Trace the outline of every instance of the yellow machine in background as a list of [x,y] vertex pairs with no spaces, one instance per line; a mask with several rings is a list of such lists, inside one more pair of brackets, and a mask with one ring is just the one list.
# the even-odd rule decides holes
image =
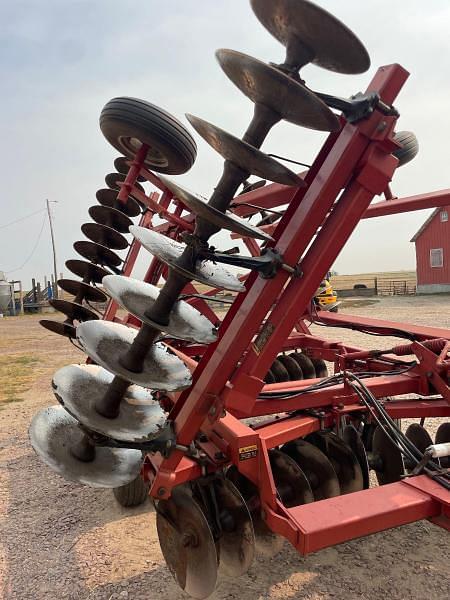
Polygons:
[[318,308],[322,310],[326,310],[332,312],[338,312],[338,307],[340,303],[337,300],[337,295],[332,286],[330,280],[331,274],[327,273],[327,278],[322,281],[316,294],[314,300]]

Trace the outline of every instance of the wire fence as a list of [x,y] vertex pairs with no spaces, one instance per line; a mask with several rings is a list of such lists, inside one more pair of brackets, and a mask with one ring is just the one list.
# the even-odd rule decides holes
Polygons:
[[336,277],[331,282],[338,295],[345,297],[354,295],[359,296],[381,296],[414,295],[416,292],[416,281],[415,277],[395,278],[391,279],[383,277],[360,278],[354,279],[347,279]]

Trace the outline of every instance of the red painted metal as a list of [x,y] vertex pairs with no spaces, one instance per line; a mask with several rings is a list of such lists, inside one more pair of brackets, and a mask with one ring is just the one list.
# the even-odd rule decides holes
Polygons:
[[[265,279],[252,272],[246,279],[244,292],[238,295],[220,325],[218,342],[207,347],[175,341],[173,350],[186,361],[194,376],[191,388],[180,394],[161,395],[161,402],[169,408],[179,447],[166,458],[157,453],[147,456],[143,474],[151,483],[151,496],[167,499],[175,486],[234,463],[242,474],[258,486],[262,511],[269,527],[286,538],[303,554],[340,542],[419,519],[432,518],[444,526],[448,520],[448,492],[423,475],[399,483],[289,509],[279,502],[269,460],[269,449],[326,427],[333,428],[344,419],[357,419],[367,410],[347,382],[316,390],[306,390],[319,380],[292,381],[268,385],[262,381],[273,360],[281,350],[303,349],[311,355],[333,362],[336,370],[366,371],[375,372],[363,382],[378,399],[412,394],[412,399],[384,400],[385,408],[393,418],[450,416],[450,402],[448,346],[449,330],[325,312],[315,315],[324,325],[356,328],[387,336],[408,335],[416,340],[406,349],[418,363],[406,372],[388,374],[384,358],[362,348],[312,335],[308,325],[311,298],[342,248],[361,219],[442,205],[449,190],[401,199],[392,198],[389,185],[398,163],[391,153],[397,147],[392,138],[397,119],[375,110],[370,117],[352,125],[341,118],[342,130],[329,135],[310,170],[302,175],[307,185],[302,190],[272,184],[234,199],[235,213],[246,217],[259,211],[244,204],[248,202],[266,209],[289,205],[280,222],[270,227],[275,241],[270,244],[282,254],[285,264],[300,268],[302,275],[295,277],[281,269],[273,279]],[[134,160],[129,176],[141,175],[164,193],[137,196],[149,209],[141,223],[174,238],[193,228],[194,216],[165,189],[159,178]],[[367,91],[377,91],[385,104],[392,105],[409,74],[397,64],[379,68]],[[201,289],[190,283],[185,289],[186,300],[217,324],[222,319],[203,298],[188,297]],[[153,258],[144,280],[156,284],[167,275],[167,269]],[[202,467],[182,449],[194,441],[209,460]],[[136,244],[126,260],[125,274],[130,274],[139,250]],[[261,249],[254,240],[244,240],[251,254],[258,255]],[[252,428],[240,418],[268,417]],[[397,369],[407,367],[409,363],[390,353]],[[290,395],[284,398],[259,395],[264,391]],[[240,460],[242,448],[255,448],[244,460]],[[372,205],[373,197],[384,193],[387,199]],[[153,227],[152,216],[157,215],[164,221]],[[104,318],[114,318],[115,312],[110,306]],[[427,345],[419,341],[442,340]],[[216,295],[216,289],[202,294]],[[206,441],[198,441],[202,431]]]
[[[329,546],[374,533],[389,528],[428,518],[439,516],[442,512],[442,505],[445,501],[448,507],[448,492],[447,500],[434,498],[428,490],[430,480],[425,476],[419,476],[414,486],[407,482],[399,482],[301,506],[287,510],[288,516],[297,525],[298,535],[295,545],[300,554],[307,554]],[[443,490],[441,486],[433,484]]]

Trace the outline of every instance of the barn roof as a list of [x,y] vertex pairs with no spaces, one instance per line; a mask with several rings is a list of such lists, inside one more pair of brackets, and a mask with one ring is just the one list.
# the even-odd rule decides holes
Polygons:
[[423,232],[428,226],[436,215],[442,210],[442,207],[438,207],[432,212],[419,229],[411,239],[410,242],[415,242],[417,239]]

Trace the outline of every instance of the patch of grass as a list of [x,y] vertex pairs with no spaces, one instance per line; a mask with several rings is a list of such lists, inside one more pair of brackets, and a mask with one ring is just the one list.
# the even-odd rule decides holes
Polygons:
[[34,369],[39,360],[31,355],[8,355],[0,357],[0,406],[6,404],[23,400],[22,395],[30,388],[35,376]]

